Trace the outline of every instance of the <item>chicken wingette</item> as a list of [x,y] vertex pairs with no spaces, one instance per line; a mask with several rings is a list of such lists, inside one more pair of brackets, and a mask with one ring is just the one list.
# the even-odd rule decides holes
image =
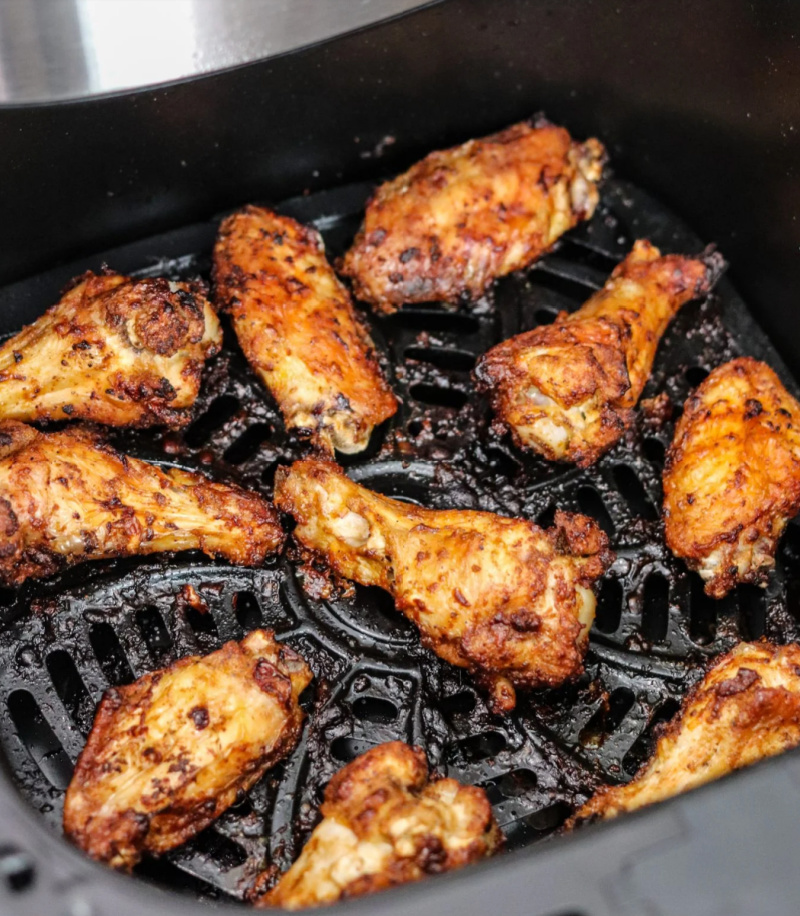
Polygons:
[[222,339],[218,321],[200,284],[156,279],[134,280],[118,274],[89,274],[84,275],[45,315],[0,346],[0,417],[27,421],[81,419],[116,426],[184,425],[190,418],[191,408],[197,398],[204,361],[219,350]]
[[477,787],[465,786],[452,779],[430,780],[425,752],[397,741],[372,748],[335,774],[326,789],[321,823],[316,827],[296,862],[280,879],[276,887],[256,900],[256,906],[295,909],[317,906],[373,892],[465,866],[495,853],[504,842],[485,792]]
[[322,239],[317,231],[262,207],[249,206],[222,221],[214,255],[216,303],[230,314],[243,352],[277,402],[288,428],[312,437],[320,447],[350,454],[366,448],[373,428],[394,414],[398,406],[375,357],[373,342],[355,310],[349,294],[326,260]]
[[448,150],[433,152],[400,176],[380,186],[367,205],[364,223],[342,262],[342,273],[351,278],[355,294],[379,312],[393,312],[404,303],[435,301],[456,304],[463,298],[481,296],[494,279],[528,265],[545,253],[561,235],[593,214],[599,199],[598,188],[606,150],[596,138],[577,144],[565,129],[541,121],[535,126],[523,121],[496,134]]
[[578,811],[571,824],[591,819],[610,818],[695,788],[737,769],[747,766],[800,744],[800,646],[777,646],[762,642],[740,644],[716,661],[703,679],[685,699],[681,710],[660,736],[653,756],[628,785],[603,788]]
[[244,565],[257,565],[283,544],[283,533],[273,507],[260,496],[235,486],[212,482],[200,474],[158,467],[117,453],[91,432],[76,426],[60,432],[42,433],[15,420],[0,421],[0,582],[15,586],[30,577],[47,576],[68,565],[92,559],[195,549]]
[[148,673],[131,685],[109,689],[102,699],[87,743],[79,758],[65,798],[64,833],[92,857],[120,869],[131,869],[145,852],[160,855],[187,841],[218,817],[273,766],[290,753],[297,744],[304,716],[297,699],[313,675],[301,656],[275,641],[271,631],[255,630],[240,643],[230,642],[207,657],[189,656],[159,671]]
[[376,494],[354,483],[332,462],[307,458],[277,472],[275,504],[297,521],[293,537],[306,549],[324,559],[336,574],[367,586],[378,586],[393,594],[397,608],[418,626],[424,644],[450,663],[469,669],[490,692],[492,706],[499,712],[514,708],[516,687],[554,686],[581,672],[596,602],[590,587],[613,560],[606,537],[594,521],[584,516],[557,512],[554,526],[546,532],[527,520],[502,517],[488,512],[425,509]]
[[800,511],[800,404],[788,393],[774,372],[765,364],[745,356],[716,368],[688,398],[668,453],[663,477],[665,534],[668,547],[704,578],[707,595],[722,599],[738,582],[765,584],[773,565],[777,543],[788,522]]
[[621,439],[632,418],[632,412],[649,377],[660,338],[682,304],[709,292],[722,268],[722,260],[716,253],[697,258],[660,254],[658,248],[640,239],[626,258],[615,268],[606,284],[575,313],[561,312],[555,322],[515,336],[491,349],[479,360],[475,373],[479,389],[488,392],[499,429],[508,429],[519,446],[534,450],[551,460],[569,461],[586,468]]

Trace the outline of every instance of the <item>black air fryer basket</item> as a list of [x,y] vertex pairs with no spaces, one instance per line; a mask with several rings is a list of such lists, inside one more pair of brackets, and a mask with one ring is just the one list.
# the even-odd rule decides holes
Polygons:
[[[799,911],[800,756],[792,753],[640,813],[563,837],[558,828],[600,783],[628,780],[652,750],[657,725],[672,717],[707,661],[744,638],[800,639],[800,526],[789,526],[768,589],[741,587],[720,603],[704,597],[700,581],[665,549],[659,516],[664,455],[685,397],[713,367],[744,353],[766,360],[798,395],[800,328],[793,315],[800,278],[800,8],[788,3],[715,0],[668,4],[637,0],[610,4],[445,0],[397,20],[302,51],[169,87],[59,105],[1,109],[0,333],[10,333],[42,312],[72,276],[104,264],[136,276],[207,277],[219,215],[247,201],[262,201],[321,229],[333,257],[349,245],[372,187],[431,149],[490,132],[541,110],[580,138],[596,134],[609,148],[612,166],[597,213],[531,269],[501,280],[488,297],[458,312],[418,306],[370,322],[402,407],[363,453],[344,462],[349,476],[380,492],[426,505],[486,509],[550,524],[556,507],[592,514],[611,537],[618,558],[601,585],[586,674],[563,689],[523,695],[513,716],[493,717],[469,677],[421,648],[416,633],[379,589],[318,601],[305,594],[291,559],[270,560],[260,570],[238,569],[194,555],[93,563],[0,596],[0,913],[76,916],[209,912],[196,901],[237,902],[264,865],[289,866],[313,827],[325,784],[335,770],[372,745],[397,738],[424,746],[436,771],[485,788],[508,841],[507,854],[470,869],[342,905],[346,910],[543,916],[788,914]],[[61,839],[63,793],[102,692],[189,653],[205,653],[262,625],[305,655],[316,675],[301,746],[219,821],[185,846],[124,878],[96,865]],[[672,419],[659,423],[641,414],[632,435],[586,472],[524,455],[489,429],[487,407],[469,383],[476,358],[496,342],[579,307],[638,238],[648,238],[668,252],[695,253],[715,241],[732,267],[711,298],[684,307],[662,342],[644,398],[666,391],[675,407]],[[275,469],[301,453],[226,327],[226,346],[207,374],[192,424],[182,432],[108,433],[126,452],[163,463],[206,470],[271,495]],[[185,587],[200,594],[209,611],[199,614]]]

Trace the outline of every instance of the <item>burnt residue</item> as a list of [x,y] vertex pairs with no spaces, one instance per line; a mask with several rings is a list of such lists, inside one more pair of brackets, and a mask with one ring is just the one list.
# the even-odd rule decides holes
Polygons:
[[[667,251],[697,253],[704,246],[679,222],[635,188],[611,181],[596,216],[533,269],[501,280],[488,297],[455,313],[420,305],[369,322],[381,361],[402,403],[397,416],[375,432],[366,452],[342,460],[352,478],[387,495],[430,506],[481,509],[528,517],[550,526],[556,508],[594,513],[613,534],[617,560],[609,573],[583,676],[558,690],[523,695],[513,716],[492,716],[470,676],[421,648],[414,628],[379,589],[342,588],[290,551],[257,570],[237,569],[194,555],[88,563],[47,580],[0,592],[0,700],[30,711],[31,726],[18,736],[8,716],[0,717],[0,740],[24,797],[59,831],[64,784],[83,745],[90,712],[108,686],[119,685],[187,654],[205,653],[259,625],[269,628],[308,660],[316,678],[300,700],[308,716],[301,745],[201,836],[157,863],[142,863],[141,873],[209,899],[224,895],[239,898],[268,863],[282,871],[292,862],[316,822],[325,784],[337,769],[374,744],[399,738],[425,747],[434,772],[484,786],[512,850],[549,837],[600,783],[628,780],[652,747],[654,736],[710,659],[743,638],[798,639],[800,629],[800,548],[800,528],[791,525],[778,553],[778,569],[767,590],[740,588],[722,603],[705,601],[694,577],[665,550],[660,520],[662,464],[682,404],[704,372],[747,352],[776,363],[725,280],[713,298],[685,306],[662,341],[637,422],[622,443],[585,472],[523,453],[492,431],[486,403],[473,390],[470,371],[476,357],[501,340],[580,306],[630,248],[633,238],[646,237]],[[307,453],[308,445],[285,434],[278,409],[249,368],[224,318],[224,350],[208,364],[191,425],[183,431],[108,431],[119,450],[161,463],[203,471],[271,495],[275,469]],[[342,218],[332,221],[326,198],[305,197],[291,215],[306,219],[324,211],[328,249],[341,254],[358,226],[364,188],[337,193]],[[151,270],[177,278],[208,270],[208,251],[188,252]],[[196,728],[206,727],[203,709],[189,711]]]

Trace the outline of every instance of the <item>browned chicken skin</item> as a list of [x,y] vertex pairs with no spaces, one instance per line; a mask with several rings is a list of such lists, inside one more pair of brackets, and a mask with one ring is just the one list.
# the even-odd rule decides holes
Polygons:
[[232,315],[234,327],[244,353],[278,403],[287,427],[313,436],[321,447],[350,454],[365,449],[373,428],[394,414],[398,406],[374,356],[374,345],[353,306],[348,292],[326,261],[322,239],[315,230],[264,208],[249,206],[222,222],[215,250],[215,281],[217,302]]
[[374,747],[340,770],[329,783],[321,810],[323,817],[293,866],[281,878],[275,888],[255,901],[257,906],[296,909],[332,903],[340,899],[367,894],[435,874],[453,870],[492,855],[504,842],[483,789],[462,785],[452,779],[430,780],[425,752],[396,741]]
[[740,644],[717,660],[702,680],[686,698],[680,712],[661,734],[653,757],[627,785],[604,788],[581,808],[573,819],[572,824],[592,818],[611,818],[684,792],[800,744],[800,647],[796,645],[779,646],[763,643]]
[[164,471],[153,465],[118,454],[87,429],[75,428],[44,434],[15,420],[0,421],[0,582],[17,585],[29,577],[49,575],[66,566],[90,559],[196,549],[245,565],[257,565],[283,544],[283,533],[273,507],[259,495],[231,485],[212,482],[202,475],[174,469]]
[[635,406],[650,375],[658,343],[673,316],[685,302],[709,292],[724,264],[717,254],[694,259],[677,255],[662,256],[650,242],[639,240],[624,261],[616,267],[606,284],[575,313],[561,312],[555,322],[515,336],[491,349],[480,359],[475,371],[480,390],[488,391],[499,427],[509,429],[518,445],[535,450],[551,460],[571,461],[586,468],[622,438]]
[[689,397],[677,426],[664,471],[664,513],[666,542],[672,551],[703,577],[707,594],[720,599],[739,582],[764,584],[773,567],[776,545],[789,520],[800,512],[800,406],[767,365],[745,356],[716,368]]
[[200,284],[153,279],[133,280],[120,274],[85,274],[45,315],[0,346],[0,417],[28,421],[82,419],[115,426],[185,425],[197,396],[205,360],[217,352],[222,342],[220,326]]
[[313,677],[302,657],[276,642],[271,631],[256,630],[239,643],[230,642],[207,657],[186,657],[162,670],[147,674],[131,685],[107,690],[100,705],[87,743],[80,756],[65,799],[64,828],[66,835],[93,857],[117,868],[131,869],[145,852],[159,855],[187,841],[213,821],[296,746],[304,717],[297,698]]
[[342,263],[342,273],[352,278],[355,294],[381,312],[393,312],[404,303],[438,301],[454,304],[465,296],[479,297],[496,278],[528,265],[547,251],[563,233],[592,216],[598,201],[597,187],[606,151],[595,138],[580,144],[572,140],[565,129],[544,123],[535,127],[525,121],[489,137],[471,141],[451,149],[431,153],[405,173],[380,186],[368,204],[363,225]]
[[390,591],[399,610],[419,627],[423,643],[452,664],[470,669],[490,690],[493,705],[498,712],[513,709],[516,700],[514,687],[554,686],[581,672],[596,603],[590,587],[613,560],[606,537],[593,520],[583,516],[557,512],[555,527],[546,532],[527,520],[502,517],[488,512],[424,509],[378,495],[350,481],[335,463],[319,460],[304,460],[277,471],[275,504],[298,522],[293,536],[302,546],[324,558],[337,575]]

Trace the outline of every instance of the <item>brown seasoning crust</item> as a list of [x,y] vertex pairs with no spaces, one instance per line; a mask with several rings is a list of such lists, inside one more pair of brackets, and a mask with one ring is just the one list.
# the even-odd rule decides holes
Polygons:
[[531,522],[477,511],[424,509],[377,494],[354,483],[333,462],[309,459],[277,471],[274,502],[297,521],[294,537],[304,547],[324,559],[337,574],[365,585],[378,586],[392,593],[398,610],[416,624],[424,644],[449,663],[469,669],[489,690],[496,711],[512,710],[516,701],[514,687],[555,686],[581,672],[595,601],[589,589],[614,560],[606,536],[594,521],[584,516],[557,512],[554,527],[545,532]]
[[489,393],[498,429],[509,429],[519,447],[534,449],[550,460],[565,460],[587,468],[620,439],[632,420],[632,411],[649,377],[660,338],[682,304],[709,292],[725,264],[714,252],[697,259],[674,255],[662,256],[658,248],[640,239],[626,258],[615,268],[606,284],[575,313],[561,312],[553,324],[541,326],[516,336],[492,348],[479,360],[475,374],[479,389]]
[[116,426],[186,425],[197,396],[205,360],[218,352],[222,341],[220,326],[200,283],[172,282],[162,279],[135,280],[113,273],[97,275],[90,272],[77,279],[56,305],[0,347],[0,417],[26,421],[81,419]]
[[342,273],[352,279],[355,295],[381,312],[393,312],[404,303],[439,301],[455,304],[464,297],[480,297],[494,279],[525,266],[544,254],[563,233],[592,215],[599,199],[596,184],[601,176],[606,151],[596,138],[577,144],[565,129],[542,122],[537,127],[523,121],[491,136],[428,155],[403,174],[380,186],[367,205],[364,222],[341,266]]
[[765,364],[745,356],[716,368],[688,398],[667,457],[663,480],[665,532],[668,547],[705,578],[707,594],[720,599],[740,582],[764,584],[774,564],[776,545],[789,520],[800,510],[800,405],[786,390],[774,372]]
[[644,764],[629,785],[604,787],[578,811],[567,827],[592,819],[611,818],[695,788],[735,770],[800,745],[800,645],[777,646],[766,642],[742,643],[716,660],[701,682],[685,697],[681,710],[661,733],[652,759]]
[[504,842],[485,792],[478,787],[464,786],[452,779],[430,780],[424,750],[396,741],[374,747],[337,772],[328,785],[321,811],[323,818],[294,864],[282,877],[275,888],[255,901],[257,906],[294,909],[331,903],[344,898],[364,895],[462,867],[494,854]]
[[255,630],[240,643],[230,641],[211,655],[186,657],[164,669],[146,674],[131,685],[108,689],[101,702],[88,741],[79,758],[64,803],[64,833],[93,858],[120,869],[131,869],[145,852],[158,855],[181,845],[211,823],[297,745],[304,716],[297,699],[313,677],[301,656],[276,642],[271,631]]
[[175,469],[164,470],[142,461],[119,454],[88,429],[76,427],[47,434],[13,420],[0,421],[0,582],[16,586],[29,577],[42,577],[85,560],[197,549],[242,565],[257,565],[283,545],[284,535],[274,508],[258,494],[234,486],[213,482],[199,474]]
[[320,233],[262,207],[249,206],[222,221],[214,255],[215,295],[220,307],[231,314],[238,340],[247,358],[275,398],[283,414],[286,425],[312,436],[326,449],[352,453],[365,449],[373,428],[396,413],[398,404],[382,373],[374,352],[374,345],[346,290],[327,262]]

